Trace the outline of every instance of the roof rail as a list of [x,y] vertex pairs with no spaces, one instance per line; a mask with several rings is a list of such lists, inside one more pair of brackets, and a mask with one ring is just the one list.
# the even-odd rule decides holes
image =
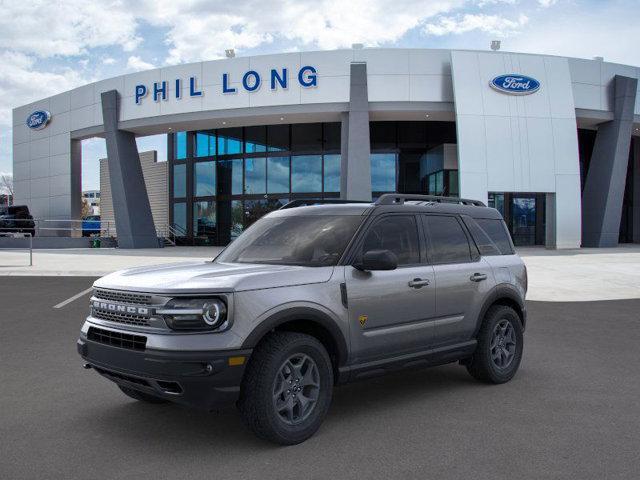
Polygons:
[[291,201],[279,208],[279,210],[307,206],[329,204],[346,204],[357,203],[370,204],[373,202],[365,201],[350,200],[336,199],[296,199]]
[[476,200],[454,197],[423,195],[388,193],[390,194],[384,194],[379,197],[375,203],[375,205],[384,205],[403,204],[407,201],[418,201],[430,203],[448,203],[486,207],[486,206],[483,202]]

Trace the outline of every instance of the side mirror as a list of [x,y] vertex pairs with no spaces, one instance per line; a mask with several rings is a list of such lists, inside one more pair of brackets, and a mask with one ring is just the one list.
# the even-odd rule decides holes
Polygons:
[[371,250],[364,253],[360,262],[352,266],[357,269],[365,271],[388,270],[393,270],[397,268],[398,262],[397,256],[392,252],[388,250]]

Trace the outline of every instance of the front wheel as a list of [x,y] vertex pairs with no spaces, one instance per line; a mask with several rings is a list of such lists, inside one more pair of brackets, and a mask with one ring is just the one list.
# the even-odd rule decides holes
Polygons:
[[504,383],[512,379],[519,367],[523,351],[523,335],[522,326],[519,316],[512,308],[502,305],[494,305],[487,311],[477,338],[478,343],[475,352],[466,366],[469,373],[475,378],[484,382],[497,384]]
[[331,361],[323,345],[315,337],[295,332],[276,332],[271,334],[260,343],[253,353],[242,383],[238,406],[244,422],[259,437],[278,444],[289,445],[300,443],[312,436],[319,428],[327,412],[331,402],[333,385],[333,371]]

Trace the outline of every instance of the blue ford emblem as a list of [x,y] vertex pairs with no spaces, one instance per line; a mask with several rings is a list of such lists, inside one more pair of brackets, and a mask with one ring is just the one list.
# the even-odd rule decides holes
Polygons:
[[38,130],[45,128],[49,122],[51,118],[50,112],[42,110],[38,110],[29,115],[26,121],[26,125],[31,129]]
[[534,78],[518,74],[507,74],[505,75],[501,75],[494,78],[490,81],[490,86],[494,89],[503,93],[515,95],[525,95],[534,93],[540,89],[540,82]]

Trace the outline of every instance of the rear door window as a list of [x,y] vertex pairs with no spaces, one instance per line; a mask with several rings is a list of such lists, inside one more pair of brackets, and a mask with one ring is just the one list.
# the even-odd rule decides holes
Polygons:
[[471,262],[471,254],[470,245],[466,234],[462,226],[457,218],[453,216],[429,215],[423,215],[423,221],[428,239],[429,256],[431,263],[436,264],[465,263]]

